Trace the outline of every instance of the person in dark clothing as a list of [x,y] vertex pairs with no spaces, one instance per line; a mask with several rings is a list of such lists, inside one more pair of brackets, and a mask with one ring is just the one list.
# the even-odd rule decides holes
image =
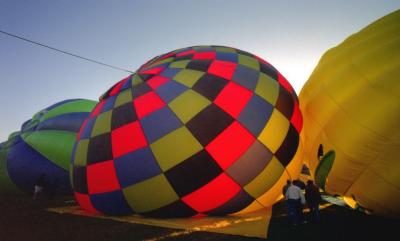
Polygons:
[[53,199],[55,194],[57,193],[58,183],[58,178],[55,178],[52,183],[47,184],[47,188],[45,189],[49,189],[47,191],[48,198],[49,200]]
[[315,186],[312,180],[308,180],[305,189],[305,197],[308,208],[309,206],[310,212],[310,221],[317,222],[318,222],[320,218],[319,215],[319,204],[321,200],[321,195],[317,186]]
[[297,179],[293,181],[293,184],[299,187],[300,189],[305,190],[305,188],[306,184],[302,181],[299,179]]
[[321,160],[324,155],[323,145],[321,143],[318,148],[317,157],[319,161]]

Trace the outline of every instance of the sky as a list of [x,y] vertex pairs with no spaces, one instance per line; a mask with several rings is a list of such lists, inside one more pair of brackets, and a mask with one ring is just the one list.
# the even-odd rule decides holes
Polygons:
[[[242,0],[158,0],[129,1],[119,0],[110,1],[104,0],[0,0],[0,30],[89,58],[134,71],[143,63],[156,56],[179,48],[197,45],[223,45],[238,48],[257,55],[274,65],[289,81],[298,93],[324,53],[364,27],[376,20],[400,8],[400,0],[314,0],[274,0]],[[37,111],[65,99],[80,98],[97,100],[110,87],[129,73],[88,62],[0,34],[0,142],[5,141],[10,133],[20,129],[21,124],[32,117]]]

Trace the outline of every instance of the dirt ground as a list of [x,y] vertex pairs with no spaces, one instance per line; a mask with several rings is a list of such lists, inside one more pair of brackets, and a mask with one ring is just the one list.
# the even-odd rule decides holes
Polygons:
[[[178,230],[142,225],[88,217],[52,213],[44,209],[51,207],[58,207],[76,204],[69,201],[71,197],[58,198],[51,200],[44,198],[34,201],[28,196],[0,196],[0,241],[95,241],[134,241],[138,240],[159,241],[183,240],[194,241],[201,240],[224,241],[239,240],[248,241],[261,239],[222,234],[203,232],[184,232]],[[285,214],[285,208],[282,202],[273,207],[273,216],[269,228],[268,240],[275,241],[288,241],[292,240],[301,241],[319,240],[323,241],[344,240],[383,240],[396,239],[400,225],[400,220],[367,215],[339,206],[331,206],[321,211],[321,221],[318,225],[310,223],[295,227],[291,226]]]

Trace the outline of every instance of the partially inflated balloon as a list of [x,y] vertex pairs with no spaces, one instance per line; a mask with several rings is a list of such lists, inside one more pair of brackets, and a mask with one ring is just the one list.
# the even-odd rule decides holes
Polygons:
[[20,193],[19,189],[17,188],[8,175],[7,168],[7,156],[10,146],[12,146],[17,138],[19,136],[20,132],[15,132],[11,134],[10,134],[8,139],[6,142],[0,143],[0,193],[3,194],[13,194]]
[[[21,190],[25,192],[32,192],[37,178],[43,174],[45,174],[46,190],[55,194],[66,194],[71,193],[71,188],[69,180],[69,165],[73,148],[77,133],[81,125],[97,102],[89,100],[77,99],[59,102],[37,113],[34,117],[23,124],[20,132],[10,137],[9,140],[2,149],[2,162],[0,164],[4,179],[8,179]],[[2,187],[1,193],[7,189]]]
[[[241,211],[246,212],[272,205],[281,193],[281,187],[290,173],[297,175],[300,161],[292,161],[298,147],[299,133],[302,127],[302,120],[295,92],[283,76],[267,62],[249,53],[234,48],[210,46],[199,46],[177,50],[158,57],[145,64],[134,74],[119,82],[105,93],[80,131],[73,163],[73,187],[78,201],[84,209],[94,212],[119,215],[135,213],[161,217],[208,215],[222,215]],[[290,162],[292,169],[285,171]]]
[[[374,213],[400,216],[400,164],[399,160],[400,138],[400,10],[382,18],[355,34],[351,36],[338,46],[328,51],[323,57],[302,90],[299,98],[304,117],[304,130],[301,136],[307,160],[317,180],[328,193],[344,195],[346,200],[352,199],[360,206]],[[318,160],[317,154],[320,144],[327,154]]]

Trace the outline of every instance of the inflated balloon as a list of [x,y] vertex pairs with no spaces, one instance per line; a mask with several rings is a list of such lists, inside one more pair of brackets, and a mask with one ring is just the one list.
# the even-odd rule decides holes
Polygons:
[[108,214],[120,215],[134,213],[162,217],[208,215],[218,215],[255,210],[273,204],[281,193],[281,187],[290,173],[296,176],[300,161],[292,165],[296,171],[284,171],[297,151],[302,121],[295,92],[283,76],[267,62],[249,53],[233,48],[213,46],[199,46],[177,50],[158,57],[145,64],[134,74],[119,82],[105,93],[80,131],[73,162],[73,187],[79,204],[86,210]]
[[[302,111],[304,115],[304,129],[301,135],[305,153],[311,169],[321,187],[331,194],[343,195],[346,200],[351,200],[353,204],[377,214],[400,216],[400,164],[399,160],[400,137],[400,10],[382,18],[355,34],[351,36],[338,46],[328,51],[323,57],[302,90],[299,97]],[[318,149],[325,151],[318,155]]]
[[[20,132],[10,136],[9,141],[5,143],[2,149],[1,167],[3,179],[7,179],[21,190],[25,192],[33,192],[34,186],[37,179],[40,175],[45,175],[46,190],[55,194],[67,194],[72,192],[69,180],[69,166],[75,140],[80,127],[96,104],[97,102],[89,100],[77,99],[59,102],[37,113],[34,117],[23,124]],[[5,191],[5,186],[0,192]]]
[[9,176],[8,177],[7,166],[7,156],[10,146],[12,146],[17,138],[18,135],[19,137],[20,132],[13,132],[15,133],[10,134],[8,139],[6,142],[0,143],[0,193],[3,194],[12,194],[21,193],[20,191],[11,180]]

